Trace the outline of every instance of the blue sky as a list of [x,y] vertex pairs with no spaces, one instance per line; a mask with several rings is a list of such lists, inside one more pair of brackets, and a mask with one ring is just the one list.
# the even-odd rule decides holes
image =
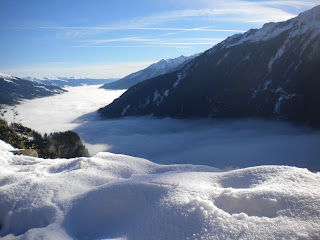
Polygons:
[[121,0],[114,1],[100,0],[81,1],[77,0],[0,0],[0,50],[1,54],[0,63],[0,72],[21,77],[27,76],[38,77],[72,76],[102,78],[122,77],[128,74],[143,68],[163,58],[173,58],[182,55],[190,55],[204,51],[231,35],[260,27],[267,22],[283,21],[293,17],[301,12],[311,8],[320,2],[312,0],[297,1],[285,0],[260,1],[220,0]]

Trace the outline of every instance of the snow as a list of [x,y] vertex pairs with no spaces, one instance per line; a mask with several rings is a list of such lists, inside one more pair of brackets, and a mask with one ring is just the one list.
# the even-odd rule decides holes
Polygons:
[[157,88],[154,93],[153,101],[156,105],[156,102],[161,95],[159,94]]
[[263,87],[262,91],[268,90],[267,89],[269,85],[272,81],[273,80],[268,79],[270,80],[267,80],[264,84],[264,89]]
[[131,74],[126,77],[128,79],[134,78],[142,74],[142,71],[137,71],[139,72],[133,73]]
[[270,60],[268,64],[268,71],[271,72],[273,63],[282,56],[285,51],[286,42],[278,51]]
[[180,72],[178,75],[178,77],[174,84],[173,83],[173,88],[174,88],[178,87],[176,86],[180,83],[182,76]]
[[229,50],[228,52],[224,54],[224,55],[216,64],[217,67],[223,60],[229,56],[230,52]]
[[149,68],[157,70],[161,70],[168,71],[168,70],[178,66],[184,62],[188,60],[192,59],[198,56],[200,54],[193,54],[195,55],[187,56],[187,57],[182,55],[182,56],[176,58],[170,59],[163,59],[158,62],[153,64],[148,67]]
[[1,78],[5,81],[9,83],[16,84],[14,81],[11,80],[16,80],[16,78],[9,75],[0,73],[0,78]]
[[[252,43],[262,41],[266,41],[270,39],[274,38],[287,31],[288,31],[288,36],[285,43],[294,42],[294,39],[298,36],[304,36],[308,31],[312,32],[311,36],[305,44],[306,47],[315,37],[319,36],[320,32],[320,6],[317,6],[312,9],[308,11],[302,13],[298,16],[285,22],[273,23],[273,22],[265,24],[261,29],[252,29],[243,34],[236,34],[228,38],[224,41],[212,48],[207,54],[213,54],[217,48],[228,48],[245,43]],[[273,59],[270,60],[269,67],[268,65],[270,71],[274,60],[280,57],[282,53],[278,52]],[[280,51],[284,51],[286,46],[284,44]]]
[[[165,90],[159,93],[157,89],[156,89],[153,96],[153,103],[157,105],[158,107],[161,104],[164,98],[168,97],[169,93],[169,90]],[[149,105],[149,102],[145,102],[148,103]],[[141,107],[145,108],[144,106]],[[148,97],[147,101],[149,99]]]
[[281,87],[279,87],[273,92],[277,93],[281,94],[280,95],[276,103],[275,102],[274,113],[276,114],[280,114],[280,111],[281,103],[283,100],[287,100],[292,98],[296,96],[296,94],[289,94]]
[[[37,86],[34,86],[41,89],[44,89],[46,91],[52,91],[48,89],[47,90],[46,86],[42,86],[41,85]],[[59,91],[59,90],[58,89],[58,91]]]
[[126,112],[129,108],[130,110],[131,105],[130,104],[126,106],[123,110],[121,114],[122,116],[125,115]]
[[2,79],[6,82],[13,83],[14,83],[14,82],[5,78]]
[[15,78],[11,76],[6,74],[0,73],[0,78],[7,79],[15,79]]
[[150,103],[150,97],[147,97],[144,104],[140,104],[139,107],[145,109]]
[[0,236],[5,239],[168,239],[320,239],[320,190],[320,175],[299,168],[282,166],[262,166],[223,172],[213,167],[190,165],[159,165],[144,159],[109,153],[101,153],[89,158],[59,159],[50,160],[14,155],[8,151],[11,147],[0,141]]

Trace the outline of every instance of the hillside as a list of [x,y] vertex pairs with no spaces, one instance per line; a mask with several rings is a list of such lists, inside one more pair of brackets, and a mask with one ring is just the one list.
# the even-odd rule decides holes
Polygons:
[[163,59],[158,62],[151,65],[144,69],[137,72],[131,74],[119,80],[101,86],[101,88],[118,90],[121,89],[127,89],[136,84],[145,80],[161,75],[181,69],[182,67],[197,56],[198,56],[198,54],[187,57],[183,56],[182,56],[172,59]]
[[26,99],[30,99],[49,96],[66,92],[67,91],[56,86],[49,86],[25,80],[15,77],[0,73],[0,104],[9,104],[7,105],[17,104],[21,100]]
[[30,128],[26,127],[19,123],[13,123],[9,124],[4,120],[0,118],[0,139],[10,144],[16,148],[21,149],[30,149],[36,153],[36,155],[42,158],[69,158],[76,157],[89,156],[88,150],[86,148],[77,133],[71,131],[61,132],[56,132],[48,134],[42,135],[36,131]]
[[301,14],[297,17],[284,22],[266,24],[260,29],[253,29],[243,34],[233,35],[202,54],[186,65],[180,70],[144,81],[130,88],[119,98],[109,105],[99,110],[103,118],[116,118],[126,116],[141,115],[168,116],[178,118],[203,117],[225,118],[256,117],[287,120],[297,122],[307,122],[320,127],[320,111],[318,107],[320,100],[320,71],[319,67],[320,63],[320,5]]

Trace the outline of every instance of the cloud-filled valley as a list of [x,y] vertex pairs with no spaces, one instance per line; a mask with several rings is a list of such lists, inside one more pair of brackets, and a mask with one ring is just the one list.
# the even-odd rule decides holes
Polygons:
[[237,120],[220,120],[206,119],[180,120],[167,118],[157,119],[150,117],[143,117],[105,120],[101,120],[95,111],[120,96],[123,91],[109,91],[100,89],[96,86],[86,86],[82,87],[68,88],[69,92],[64,94],[50,97],[25,101],[16,107],[23,124],[43,133],[56,131],[75,130],[85,142],[90,152],[94,154],[100,151],[107,151],[145,158],[158,163],[170,164],[175,163],[187,163],[207,165],[222,168],[233,168],[273,164],[306,167],[312,170],[320,170],[320,165],[318,158],[320,154],[320,132],[301,126],[296,126],[283,122],[247,119]]
[[320,239],[320,105],[320,4],[314,0],[219,0],[91,1],[3,1],[0,24],[2,57],[0,76],[0,240],[68,240],[75,239],[136,240],[289,239]]
[[233,168],[275,164],[306,167],[314,171],[320,169],[318,158],[320,151],[318,147],[320,143],[320,133],[312,130],[290,125],[286,123],[280,122],[257,120],[194,120],[156,119],[149,117],[140,117],[112,120],[98,120],[87,122],[74,129],[85,141],[91,144],[106,144],[107,151],[145,158],[155,162],[164,164],[185,163],[207,165],[222,168]]

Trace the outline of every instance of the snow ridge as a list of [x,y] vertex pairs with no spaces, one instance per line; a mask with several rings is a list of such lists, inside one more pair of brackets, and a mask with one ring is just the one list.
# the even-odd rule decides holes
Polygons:
[[[271,22],[266,24],[260,29],[252,29],[245,33],[241,34],[236,34],[228,38],[224,41],[217,45],[222,48],[228,48],[245,43],[250,42],[250,43],[262,41],[266,41],[275,37],[289,30],[289,38],[293,38],[299,35],[302,35],[309,31],[314,31],[313,36],[309,39],[311,40],[315,37],[320,34],[320,6],[317,6],[312,9],[308,11],[304,12],[300,14],[296,17],[284,22],[276,23]],[[215,52],[215,46],[209,52],[209,54]]]
[[244,239],[319,239],[320,213],[320,175],[312,173],[305,169],[281,166],[262,166],[223,172],[212,167],[189,165],[159,165],[144,159],[108,153],[100,153],[90,158],[58,159],[47,160],[22,156],[16,156],[9,152],[10,146],[0,140],[0,236],[4,239],[115,239],[236,239],[240,237]]

